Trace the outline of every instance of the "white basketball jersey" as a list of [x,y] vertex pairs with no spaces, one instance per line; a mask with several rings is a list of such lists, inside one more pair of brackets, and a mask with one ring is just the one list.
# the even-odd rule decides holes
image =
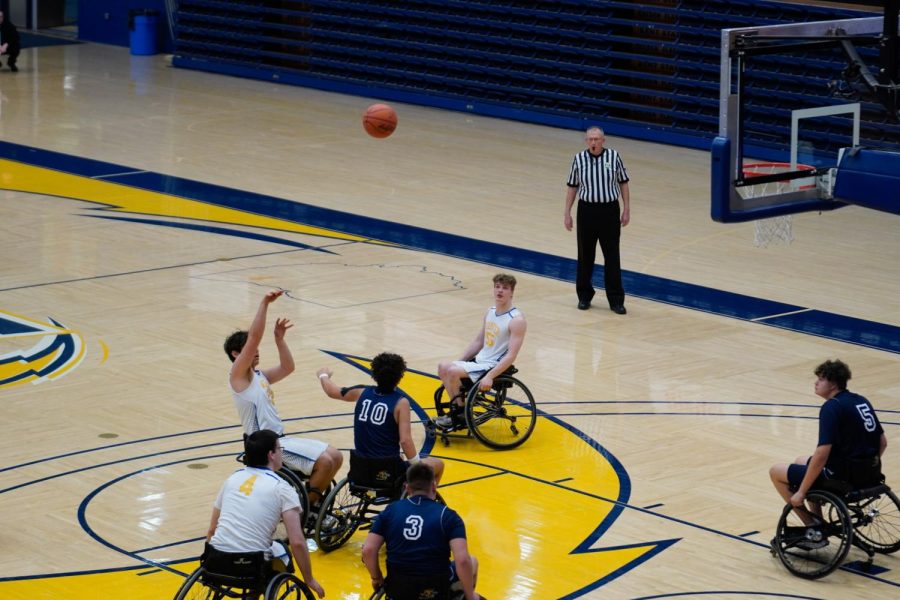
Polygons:
[[250,552],[270,550],[274,533],[283,512],[300,506],[299,498],[296,491],[285,481],[267,468],[246,467],[234,473],[225,481],[214,504],[221,512],[216,530],[210,542],[218,550],[225,552]]
[[254,370],[252,382],[243,392],[235,392],[232,387],[233,400],[242,423],[244,434],[249,435],[261,429],[270,429],[279,435],[283,435],[283,425],[274,403],[274,392],[265,376],[259,370]]
[[502,360],[508,351],[510,336],[509,324],[511,320],[521,314],[515,306],[505,313],[501,314],[496,314],[496,307],[491,307],[487,312],[485,319],[483,346],[473,361],[477,363],[495,364]]

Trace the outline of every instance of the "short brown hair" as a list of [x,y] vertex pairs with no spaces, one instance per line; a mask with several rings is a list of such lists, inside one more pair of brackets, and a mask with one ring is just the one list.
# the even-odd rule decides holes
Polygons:
[[517,281],[515,277],[509,274],[503,273],[497,273],[493,278],[493,283],[495,284],[508,285],[514,291],[516,286]]
[[851,379],[852,375],[848,366],[840,360],[828,360],[819,365],[814,372],[817,377],[821,377],[830,382],[835,384],[841,391],[847,388],[847,382]]

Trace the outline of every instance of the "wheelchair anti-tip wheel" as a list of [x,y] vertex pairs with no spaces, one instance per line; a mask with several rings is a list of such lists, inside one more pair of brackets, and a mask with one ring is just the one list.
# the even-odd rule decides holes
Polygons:
[[[772,551],[792,574],[807,579],[817,579],[825,576],[838,568],[847,555],[852,541],[853,532],[849,514],[843,501],[833,494],[823,490],[812,490],[807,494],[806,503],[808,510],[795,508],[789,504],[786,505],[779,520],[775,537],[772,542]],[[804,511],[805,521],[798,515],[798,511]]]

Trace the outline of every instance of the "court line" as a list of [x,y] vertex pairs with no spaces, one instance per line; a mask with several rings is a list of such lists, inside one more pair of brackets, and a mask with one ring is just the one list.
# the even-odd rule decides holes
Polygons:
[[[114,174],[132,170],[127,167],[7,142],[0,142],[0,157],[11,160],[86,177],[106,174],[112,182],[139,189],[274,218],[398,245],[410,249],[436,253],[502,268],[508,268],[559,281],[575,282],[576,260],[549,254],[338,211],[256,193],[150,172],[130,175],[117,182]],[[629,296],[711,314],[893,353],[900,354],[900,326],[872,321],[795,305],[788,304],[626,270],[621,275]],[[603,287],[603,265],[596,265],[593,285]],[[108,208],[110,204],[98,202]]]

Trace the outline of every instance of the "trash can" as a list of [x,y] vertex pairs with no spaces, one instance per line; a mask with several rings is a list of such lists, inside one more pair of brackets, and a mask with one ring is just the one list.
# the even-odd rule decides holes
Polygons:
[[157,53],[157,31],[159,19],[159,11],[152,9],[134,9],[129,11],[130,51],[132,55],[152,55]]

